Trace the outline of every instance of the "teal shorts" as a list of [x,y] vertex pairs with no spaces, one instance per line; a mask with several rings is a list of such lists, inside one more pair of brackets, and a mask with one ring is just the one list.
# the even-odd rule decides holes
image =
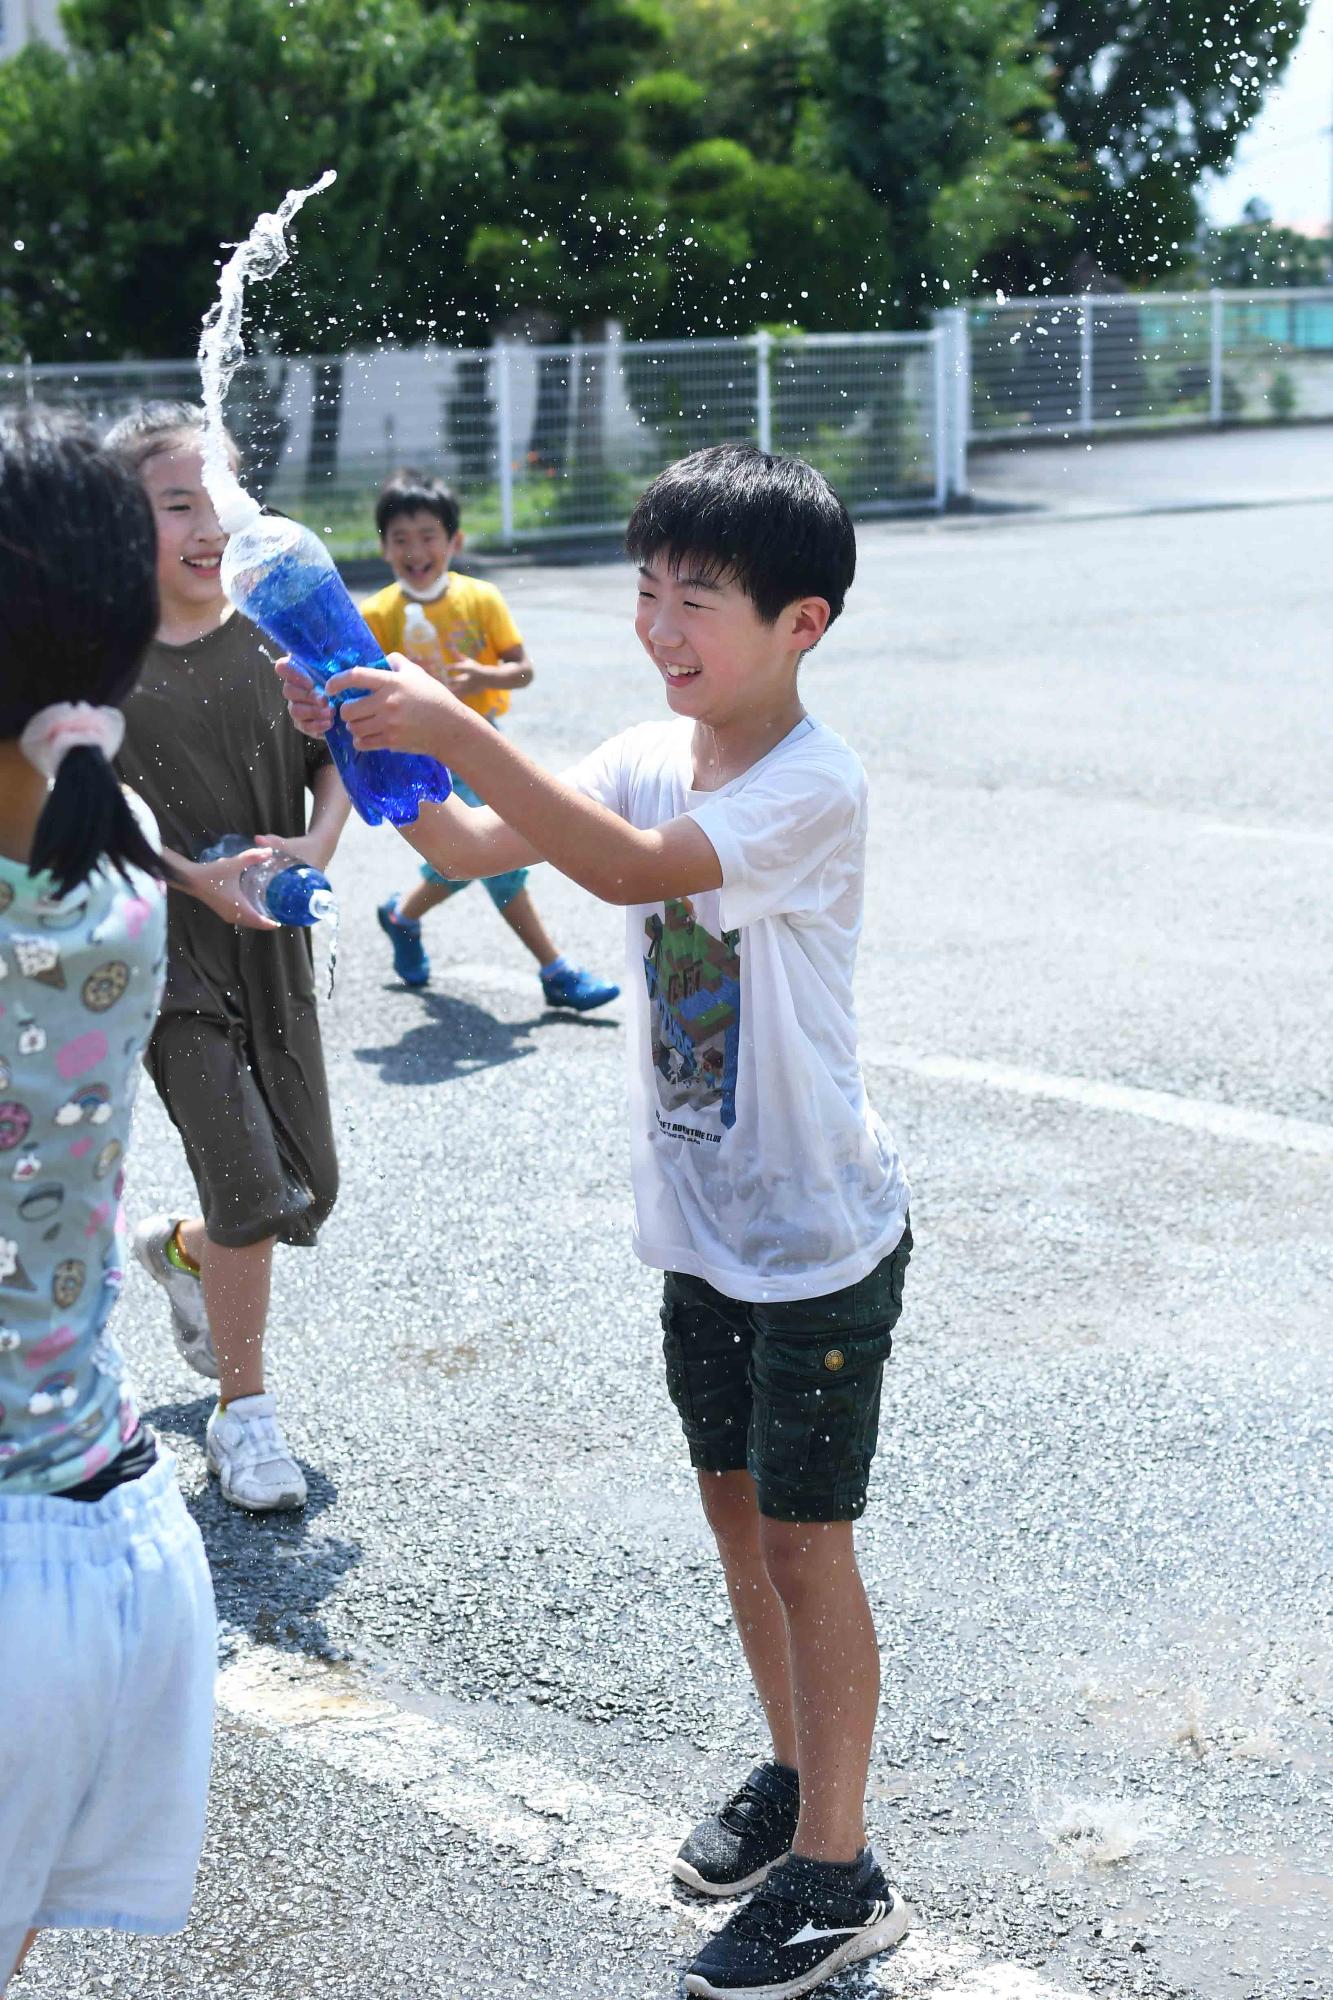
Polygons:
[[[503,911],[526,886],[528,875],[527,869],[521,867],[490,878],[484,878],[482,883],[497,910]],[[451,896],[469,885],[466,881],[455,881],[442,875],[427,863],[423,863],[421,869],[422,878],[432,884],[447,889]],[[460,777],[453,776],[453,792],[469,806],[479,807],[485,803],[468,783]]]
[[762,1514],[788,1522],[855,1520],[865,1509],[870,1467],[877,1444],[882,1378],[902,1308],[904,1277],[914,1243],[909,1226],[897,1247],[857,1284],[816,1298],[771,1304],[736,1302],[695,1276],[666,1272],[661,1313],[668,1389],[681,1420],[693,1466],[704,1472],[750,1471]]

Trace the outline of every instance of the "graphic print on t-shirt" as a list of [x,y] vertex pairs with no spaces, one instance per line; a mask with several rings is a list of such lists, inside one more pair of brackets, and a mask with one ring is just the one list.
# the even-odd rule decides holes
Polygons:
[[696,1141],[720,1141],[720,1135],[681,1123],[671,1116],[685,1110],[708,1111],[719,1105],[722,1128],[734,1127],[741,1012],[739,930],[725,931],[719,941],[698,921],[689,898],[667,900],[663,916],[652,915],[646,922],[644,964],[652,1016],[652,1059],[660,1108],[659,1122],[666,1133]]

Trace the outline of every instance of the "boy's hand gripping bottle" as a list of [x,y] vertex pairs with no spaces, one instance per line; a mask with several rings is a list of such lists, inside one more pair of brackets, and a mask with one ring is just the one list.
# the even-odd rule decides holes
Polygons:
[[[322,872],[282,849],[274,849],[267,860],[250,865],[241,874],[236,885],[239,893],[257,913],[267,915],[282,925],[307,927],[336,915],[336,900],[329,880]],[[253,843],[241,835],[229,835],[202,850],[198,858],[202,863],[218,860],[246,851]]]
[[[324,545],[311,530],[290,519],[265,514],[237,487],[236,492],[248,513],[234,525],[218,511],[229,538],[222,561],[221,580],[228,598],[280,645],[320,688],[338,672],[361,665],[388,669],[382,651],[351,600]],[[398,826],[414,822],[423,801],[441,801],[449,795],[452,783],[445,767],[431,757],[382,749],[357,752],[342,718],[337,716],[326,738],[351,802],[369,825],[385,819]]]

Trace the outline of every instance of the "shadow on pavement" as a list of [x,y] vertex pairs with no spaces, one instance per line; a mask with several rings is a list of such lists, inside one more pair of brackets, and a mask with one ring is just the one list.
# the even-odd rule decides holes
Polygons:
[[420,1002],[428,1017],[410,1030],[395,1043],[352,1050],[357,1061],[378,1065],[380,1082],[409,1085],[442,1083],[538,1053],[533,1031],[557,1021],[582,1031],[615,1029],[617,1020],[550,1009],[520,1021],[505,1021],[470,1002],[441,992],[422,993]]
[[[361,1544],[318,1533],[317,1524],[338,1498],[336,1486],[316,1468],[298,1459],[308,1484],[307,1506],[301,1511],[250,1514],[228,1505],[211,1477],[202,1491],[187,1498],[187,1507],[200,1529],[211,1569],[220,1622],[262,1645],[326,1659],[342,1659],[344,1650],[332,1642],[317,1611],[361,1559]],[[141,1413],[168,1440],[191,1440],[203,1453],[205,1427],[215,1399],[210,1395],[160,1404]]]

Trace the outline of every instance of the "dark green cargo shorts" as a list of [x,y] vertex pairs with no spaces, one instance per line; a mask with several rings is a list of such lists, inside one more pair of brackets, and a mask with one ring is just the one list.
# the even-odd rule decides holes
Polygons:
[[909,1226],[896,1249],[859,1283],[824,1296],[762,1305],[732,1300],[699,1278],[668,1271],[661,1313],[669,1394],[681,1418],[693,1466],[706,1472],[750,1471],[763,1515],[786,1521],[831,1521],[857,1518],[864,1512],[869,1472],[877,1441],[882,1375],[902,1307],[904,1278],[914,1241]]

